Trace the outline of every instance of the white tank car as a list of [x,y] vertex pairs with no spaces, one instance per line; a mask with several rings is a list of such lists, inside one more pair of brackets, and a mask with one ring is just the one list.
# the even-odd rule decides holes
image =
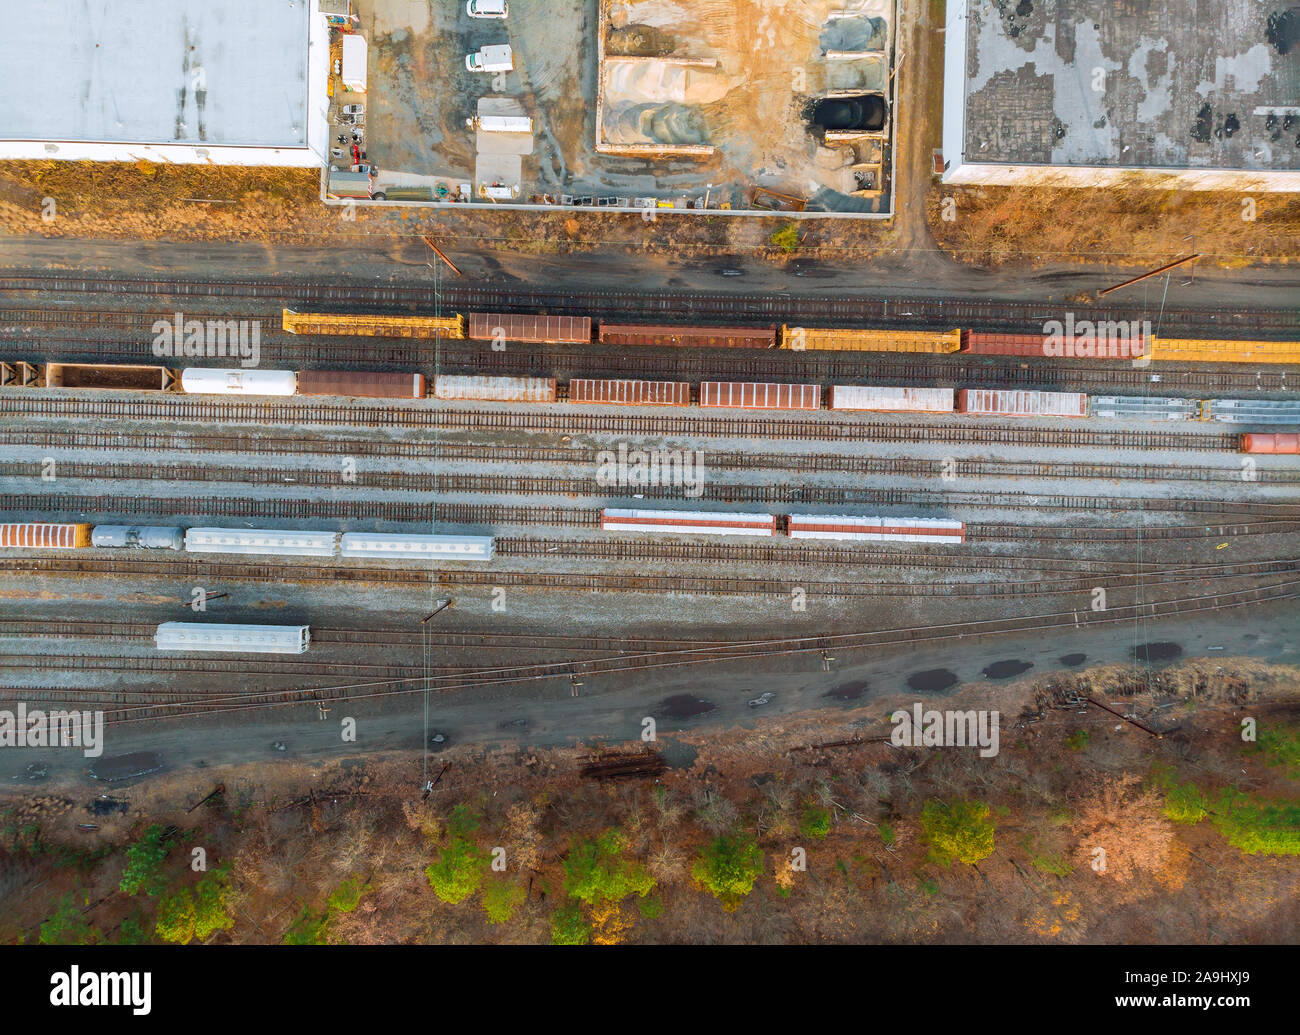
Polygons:
[[110,525],[95,525],[92,531],[92,546],[99,548],[137,548],[182,550],[184,542],[184,530],[178,527]]
[[185,548],[186,552],[331,557],[335,555],[339,533],[264,529],[207,528],[189,528],[185,535]]
[[156,650],[221,652],[301,654],[307,651],[310,640],[309,625],[262,625],[168,622],[158,625],[156,632]]
[[341,557],[372,557],[376,558],[427,557],[447,560],[490,562],[494,553],[494,541],[492,537],[475,536],[402,534],[366,533],[343,533],[341,540]]
[[235,368],[185,368],[181,374],[181,387],[184,392],[190,394],[228,394],[267,396],[293,396],[297,389],[297,374],[292,371],[260,370]]

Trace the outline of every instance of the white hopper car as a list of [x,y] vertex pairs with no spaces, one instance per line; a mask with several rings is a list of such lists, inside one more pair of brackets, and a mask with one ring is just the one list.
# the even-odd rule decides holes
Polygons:
[[493,537],[474,536],[365,533],[344,533],[341,538],[340,557],[395,558],[418,556],[450,560],[473,561],[490,561],[494,553]]
[[156,632],[156,646],[158,650],[219,652],[300,654],[307,651],[310,641],[310,630],[308,625],[257,625],[177,622],[168,622],[158,625]]

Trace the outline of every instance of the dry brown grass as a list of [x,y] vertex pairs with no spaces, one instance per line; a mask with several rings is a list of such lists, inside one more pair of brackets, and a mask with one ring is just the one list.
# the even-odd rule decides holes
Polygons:
[[[1040,187],[950,187],[936,184],[927,198],[929,226],[939,246],[959,261],[987,266],[1035,266],[1071,262],[1109,262],[1127,265],[1158,265],[1196,250],[1206,257],[1200,261],[1224,267],[1289,263],[1300,257],[1300,195],[1254,193],[1254,221],[1243,220],[1243,193],[1127,188],[1088,189]],[[944,201],[952,197],[956,201],[955,219],[944,220]]]

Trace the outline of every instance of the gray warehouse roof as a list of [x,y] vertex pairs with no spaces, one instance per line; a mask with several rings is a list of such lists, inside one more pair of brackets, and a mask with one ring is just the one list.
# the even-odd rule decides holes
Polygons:
[[1300,7],[1277,0],[967,0],[964,121],[960,138],[964,162],[1030,165],[1300,171]]
[[0,108],[0,140],[140,142],[303,148],[308,136],[308,76],[309,0],[31,0],[7,6],[0,36],[5,74],[5,102]]

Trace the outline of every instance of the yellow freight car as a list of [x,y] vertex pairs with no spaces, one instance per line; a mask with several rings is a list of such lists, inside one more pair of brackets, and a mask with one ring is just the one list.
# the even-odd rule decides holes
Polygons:
[[285,308],[282,313],[282,326],[285,331],[296,334],[337,335],[354,335],[405,338],[432,338],[438,336],[453,339],[463,339],[465,335],[465,319],[460,313],[445,317],[421,316],[359,315],[299,313]]
[[1153,336],[1151,360],[1169,362],[1239,363],[1300,364],[1300,342],[1289,341],[1226,340],[1175,339]]
[[960,330],[937,331],[828,329],[782,325],[780,348],[793,351],[812,350],[835,350],[907,353],[956,353],[961,347]]

